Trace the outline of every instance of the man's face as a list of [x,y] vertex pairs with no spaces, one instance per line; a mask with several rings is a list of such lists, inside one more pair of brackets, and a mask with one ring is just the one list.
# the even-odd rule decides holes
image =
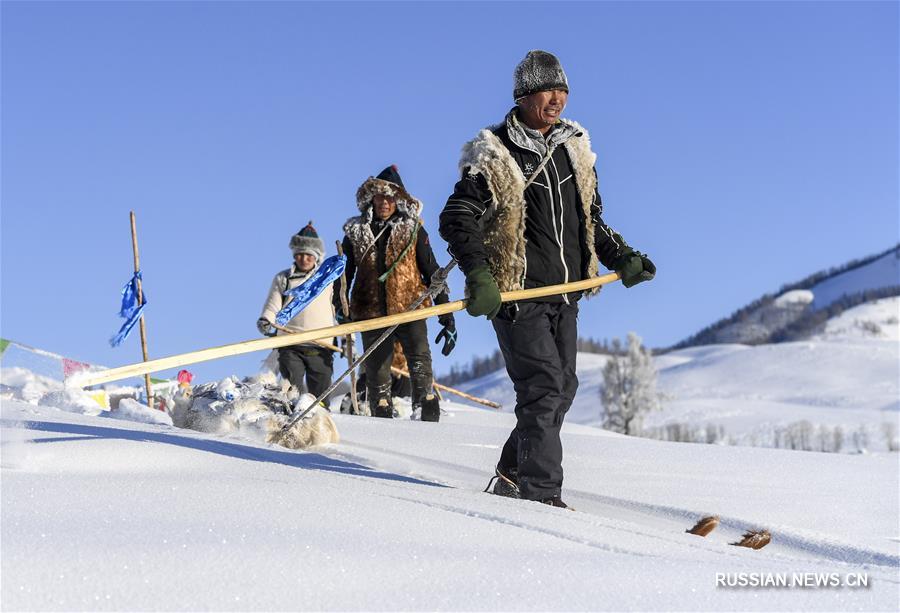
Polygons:
[[301,272],[308,272],[313,269],[316,263],[317,259],[316,255],[309,253],[295,253],[294,258],[296,268]]
[[387,220],[393,215],[396,210],[396,202],[395,197],[379,193],[373,196],[373,212],[377,220]]
[[567,103],[568,93],[563,90],[549,90],[532,94],[523,98],[519,101],[520,119],[530,128],[545,132],[558,121]]

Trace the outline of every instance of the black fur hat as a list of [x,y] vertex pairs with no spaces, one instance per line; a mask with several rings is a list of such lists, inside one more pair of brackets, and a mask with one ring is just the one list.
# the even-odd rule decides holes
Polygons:
[[559,61],[553,54],[540,50],[531,50],[516,67],[514,73],[514,101],[537,92],[559,89],[568,92],[569,90],[566,74],[563,70]]

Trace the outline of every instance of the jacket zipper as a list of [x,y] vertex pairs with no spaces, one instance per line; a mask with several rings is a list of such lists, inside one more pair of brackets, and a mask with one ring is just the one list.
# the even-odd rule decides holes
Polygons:
[[[553,164],[554,172],[556,176],[557,184],[557,188],[558,202],[560,210],[559,230],[556,236],[560,249],[560,256],[564,271],[564,283],[568,283],[569,279],[569,271],[565,259],[563,243],[563,231],[564,215],[561,191],[561,183],[559,177],[559,173],[554,161],[551,156],[550,164]],[[554,232],[556,233],[556,221],[553,215],[553,195],[551,191],[551,217],[553,217]],[[569,304],[568,294],[563,294],[563,299],[566,304]],[[549,175],[548,176],[548,185],[550,184]]]

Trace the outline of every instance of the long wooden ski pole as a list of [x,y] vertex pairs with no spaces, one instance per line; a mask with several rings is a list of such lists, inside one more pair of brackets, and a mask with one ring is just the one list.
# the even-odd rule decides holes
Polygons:
[[[345,272],[342,272],[340,278],[341,284],[340,299],[342,312],[344,317],[349,321],[349,308],[348,299],[349,289],[347,285],[347,277]],[[357,374],[355,368],[350,375],[351,399],[353,414],[358,415],[359,411],[357,392]],[[345,356],[349,364],[353,364],[354,360],[354,334],[349,334],[344,336],[346,349]],[[340,240],[336,240],[336,246],[338,255],[343,257],[343,248]]]
[[[130,211],[130,221],[133,251],[134,271],[136,273],[140,272],[140,263],[137,236],[136,227],[136,219],[134,211]],[[141,340],[143,361],[147,363],[149,359],[148,354],[147,338],[144,314],[142,313],[139,320],[139,327]],[[150,370],[145,372],[145,383],[148,407],[154,407],[151,383],[151,379],[149,375]],[[142,287],[142,282],[139,277],[136,284],[137,288],[137,305],[143,304]]]
[[[91,373],[79,373],[68,380],[74,385],[84,387],[119,380],[215,359],[257,351],[282,347],[317,340],[321,340],[358,332],[385,328],[395,324],[401,324],[459,311],[465,308],[465,301],[458,300],[443,304],[383,317],[286,335],[250,340],[176,355]],[[620,278],[616,272],[581,281],[525,290],[518,290],[501,293],[501,301],[509,302],[589,290],[615,281]]]

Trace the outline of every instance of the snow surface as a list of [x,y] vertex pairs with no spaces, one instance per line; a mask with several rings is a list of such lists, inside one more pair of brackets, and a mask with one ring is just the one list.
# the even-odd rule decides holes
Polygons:
[[829,319],[823,332],[819,337],[830,340],[848,340],[853,341],[861,338],[868,339],[872,338],[881,340],[900,341],[900,327],[897,322],[900,318],[900,297],[892,297],[862,304],[846,311],[835,317]]
[[778,307],[783,307],[795,304],[808,305],[814,301],[814,296],[812,292],[808,290],[792,290],[779,295],[774,301],[774,305]]
[[[335,415],[342,443],[304,452],[159,425],[110,420],[11,400],[2,404],[2,602],[8,610],[672,610],[896,610],[898,606],[898,467],[896,454],[846,455],[670,443],[619,436],[585,426],[565,425],[566,499],[577,513],[481,493],[514,416],[447,403],[448,412],[439,424]],[[716,573],[868,573],[869,589],[726,589],[715,585]],[[729,546],[742,530],[758,527],[773,531],[774,542],[760,552]],[[723,524],[706,540],[683,532],[704,513],[719,513]]]

